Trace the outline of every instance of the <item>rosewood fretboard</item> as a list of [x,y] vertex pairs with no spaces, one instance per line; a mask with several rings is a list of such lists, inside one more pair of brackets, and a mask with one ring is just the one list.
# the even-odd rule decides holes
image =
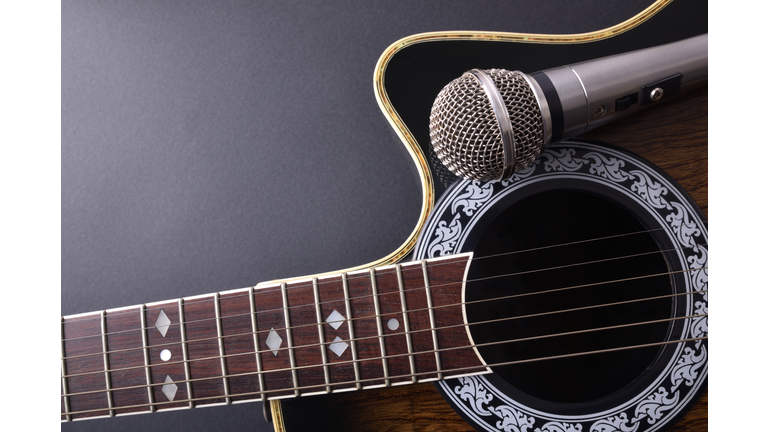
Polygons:
[[312,278],[162,302],[71,316],[62,318],[61,403],[62,421],[125,414],[308,395],[413,383],[453,376],[488,372],[471,347],[462,313],[462,283],[472,254],[467,254],[318,278]]

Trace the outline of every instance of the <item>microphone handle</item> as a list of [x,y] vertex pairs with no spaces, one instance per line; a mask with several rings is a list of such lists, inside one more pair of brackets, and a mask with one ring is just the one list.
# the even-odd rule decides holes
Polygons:
[[707,85],[708,51],[708,34],[699,36],[664,45],[540,71],[529,75],[529,81],[539,101],[544,119],[545,143],[557,141],[575,136],[611,121],[633,113],[682,92]]

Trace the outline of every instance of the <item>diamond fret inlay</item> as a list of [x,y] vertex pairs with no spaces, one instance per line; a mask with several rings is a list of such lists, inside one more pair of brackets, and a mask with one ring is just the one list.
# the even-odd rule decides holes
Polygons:
[[346,318],[342,315],[336,310],[335,310],[326,318],[326,322],[330,325],[335,329],[338,330],[341,325],[345,323],[344,322]]
[[277,351],[280,347],[282,343],[282,339],[275,330],[274,327],[272,327],[266,341],[267,346],[271,349],[274,355],[277,356],[280,351]]
[[165,311],[161,309],[161,310],[155,323],[155,327],[156,327],[163,337],[165,337],[171,323],[171,321],[164,312]]
[[342,355],[349,345],[341,339],[341,338],[337,336],[329,346],[329,349],[333,352],[338,356],[341,357]]
[[172,380],[169,375],[167,375],[164,382],[166,384],[161,387],[162,391],[170,401],[173,401],[177,391],[178,387]]

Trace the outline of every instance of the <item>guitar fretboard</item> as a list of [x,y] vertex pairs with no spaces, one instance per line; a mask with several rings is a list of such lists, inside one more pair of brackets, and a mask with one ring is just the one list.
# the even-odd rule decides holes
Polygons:
[[462,285],[471,254],[466,254],[317,278],[311,278],[162,302],[91,313],[62,318],[62,400],[61,405],[62,421],[210,405],[312,395],[414,383],[489,371],[476,355],[468,336],[462,312]]

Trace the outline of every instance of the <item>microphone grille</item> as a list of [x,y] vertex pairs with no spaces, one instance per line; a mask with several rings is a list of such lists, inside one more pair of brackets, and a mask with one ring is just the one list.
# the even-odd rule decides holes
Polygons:
[[[456,175],[471,180],[500,180],[504,169],[503,143],[498,122],[490,101],[481,84],[469,71],[446,85],[438,95],[433,105],[430,117],[430,138],[434,151],[443,164]],[[499,69],[484,70],[492,79],[500,93],[508,112],[514,137],[515,163],[512,173],[529,166],[545,147],[542,116],[537,99],[522,72]]]

